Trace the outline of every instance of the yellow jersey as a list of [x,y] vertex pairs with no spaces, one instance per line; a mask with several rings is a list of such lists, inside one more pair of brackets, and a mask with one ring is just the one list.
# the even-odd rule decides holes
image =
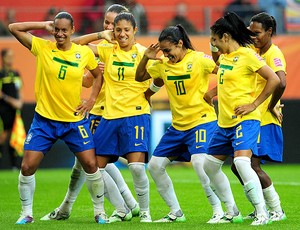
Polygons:
[[[286,62],[283,54],[279,48],[276,45],[272,44],[268,51],[262,55],[261,56],[265,61],[270,68],[275,72],[280,71],[284,71],[286,74]],[[274,124],[281,126],[281,125],[277,118],[268,110],[268,106],[271,100],[272,96],[271,94],[262,104],[258,107],[262,115],[261,121],[261,125]],[[257,86],[256,97],[261,93],[266,84],[266,80],[258,74],[257,82]],[[277,104],[281,104],[279,100]]]
[[214,108],[207,103],[203,98],[204,94],[207,92],[209,84],[209,77],[216,65],[210,56],[200,52],[198,52],[188,49],[184,58],[179,62],[174,64],[169,62],[168,58],[163,58],[163,61],[155,61],[147,70],[152,78],[161,78],[164,82],[168,94],[172,116],[172,124],[175,129],[182,131],[188,130],[198,125],[213,121],[217,119]]
[[144,95],[144,93],[148,88],[150,84],[150,80],[143,82],[139,82],[135,81],[135,75],[137,67],[143,56],[146,48],[140,44],[136,43],[131,49],[130,51],[124,51],[120,49],[119,45],[105,44],[99,44],[97,47],[100,60],[105,63],[104,77],[105,85],[105,108],[103,116],[106,119],[114,119],[145,114],[150,114],[150,106]]
[[220,66],[217,74],[218,80],[218,111],[219,109],[218,123],[220,127],[225,128],[233,127],[244,120],[260,120],[261,116],[258,108],[246,115],[240,116],[235,115],[234,109],[238,106],[252,103],[256,98],[255,96],[257,84],[256,79],[256,71],[267,64],[264,61],[252,48],[241,47],[230,54],[222,54],[219,59]]
[[92,70],[98,67],[93,52],[86,46],[77,45],[73,43],[71,49],[67,51],[61,51],[56,46],[56,42],[54,42],[33,36],[31,52],[36,56],[37,64],[37,69],[35,85],[36,106],[35,111],[44,117],[53,120],[65,122],[75,122],[83,119],[83,116],[75,116],[76,107],[81,104],[82,78],[85,68]]

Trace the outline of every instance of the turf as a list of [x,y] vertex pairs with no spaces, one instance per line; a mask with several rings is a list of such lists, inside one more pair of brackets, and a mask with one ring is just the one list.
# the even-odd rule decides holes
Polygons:
[[[36,190],[34,200],[34,213],[35,223],[24,226],[15,225],[15,222],[18,218],[20,210],[20,204],[17,186],[18,182],[18,172],[14,171],[0,171],[0,211],[1,229],[57,229],[61,230],[70,229],[74,230],[79,229],[152,229],[150,230],[160,229],[251,229],[262,228],[250,226],[251,221],[245,221],[240,224],[228,224],[210,225],[205,223],[213,214],[197,177],[192,168],[184,166],[172,166],[168,168],[168,172],[173,181],[176,192],[183,211],[187,219],[187,223],[140,223],[138,218],[134,218],[129,222],[116,223],[103,225],[100,226],[94,222],[92,204],[86,186],[82,190],[73,208],[72,214],[69,220],[65,221],[39,221],[40,218],[58,206],[64,197],[67,187],[70,173],[70,169],[53,169],[49,170],[41,169],[36,173]],[[283,165],[269,165],[264,166],[265,171],[269,174],[273,181],[276,189],[281,198],[282,206],[288,218],[286,221],[276,222],[263,228],[268,229],[299,229],[299,215],[300,211],[299,202],[300,179],[299,175],[300,169],[300,165]],[[244,194],[241,186],[230,171],[229,167],[225,164],[224,171],[228,175],[237,204],[241,212],[245,215],[251,212],[253,209]],[[150,201],[151,215],[154,220],[163,217],[169,210],[157,192],[153,181],[149,175],[151,192],[150,197]],[[122,169],[122,173],[131,190],[133,191],[133,184],[130,172],[126,169]],[[111,214],[113,210],[112,206],[106,201],[106,210],[107,214]]]

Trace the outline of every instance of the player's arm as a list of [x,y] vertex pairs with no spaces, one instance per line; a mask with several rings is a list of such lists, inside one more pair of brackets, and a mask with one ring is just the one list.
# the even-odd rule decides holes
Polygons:
[[147,71],[146,66],[149,59],[157,60],[161,60],[161,58],[157,58],[156,56],[160,49],[158,43],[156,44],[152,44],[146,49],[143,57],[138,66],[136,71],[135,80],[139,82],[142,82],[151,78],[150,74]]
[[[89,71],[85,73],[83,77],[82,86],[88,88],[89,88],[93,85],[94,79],[93,75],[92,75]],[[105,65],[103,62],[98,62],[98,66],[100,70],[102,73],[103,75],[104,71]]]
[[88,117],[89,112],[93,107],[96,100],[101,89],[103,82],[103,78],[102,73],[98,66],[94,69],[89,71],[94,78],[94,83],[92,84],[92,88],[90,96],[88,100],[87,101],[83,101],[76,109],[76,112],[79,114],[83,114]]
[[[217,86],[215,86],[215,87],[208,91],[204,94],[203,98],[209,105],[214,106],[213,103],[213,99],[216,95],[217,97]],[[212,72],[212,74],[217,74],[219,68],[220,67],[216,65]]]
[[277,117],[277,119],[281,122],[282,122],[283,116],[280,110],[283,106],[284,105],[280,105],[279,108],[276,108],[276,105],[282,96],[285,90],[286,86],[286,73],[283,71],[281,70],[276,72],[277,76],[279,77],[280,81],[279,85],[278,85],[272,95],[271,100],[268,107],[272,114]]
[[218,48],[214,46],[210,43],[208,44],[210,44],[210,48],[212,57],[216,64],[217,62],[218,64],[219,55],[220,57],[221,53]]
[[215,86],[215,87],[208,91],[204,94],[203,98],[209,105],[213,106],[213,99],[216,95],[217,97],[217,86]]
[[276,73],[280,80],[280,82],[278,86],[275,90],[273,94],[272,93],[272,98],[269,105],[269,108],[274,108],[275,106],[282,96],[285,90],[286,86],[286,75],[284,71],[278,71]]
[[83,75],[82,86],[86,88],[89,88],[93,85],[94,79],[93,75],[92,75],[89,71],[87,72]]
[[164,84],[163,80],[161,78],[157,78],[155,79],[151,82],[150,86],[144,93],[146,99],[150,105],[151,107],[151,99],[150,99],[154,94],[160,90],[160,89]]
[[8,25],[9,30],[13,36],[15,36],[18,41],[23,45],[30,50],[31,50],[32,44],[32,34],[28,32],[32,30],[37,30],[42,29],[46,30],[51,34],[52,34],[54,30],[53,21],[48,21],[44,22],[27,22],[13,23]]
[[253,111],[264,101],[271,95],[279,84],[280,82],[279,78],[275,73],[269,66],[265,65],[256,72],[265,79],[266,79],[266,84],[263,90],[262,91],[254,101],[250,104],[243,105],[239,106],[234,109],[236,115],[245,115]]
[[73,39],[72,38],[72,42],[82,45],[86,45],[94,41],[95,41],[99,40],[104,39],[111,43],[115,43],[114,39],[114,35],[112,30],[104,30],[106,31],[97,32],[77,37]]

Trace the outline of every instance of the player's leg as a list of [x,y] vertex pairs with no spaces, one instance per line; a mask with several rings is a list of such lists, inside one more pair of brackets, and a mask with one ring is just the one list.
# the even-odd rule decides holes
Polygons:
[[15,224],[27,224],[33,222],[33,212],[32,208],[33,198],[35,190],[35,173],[46,152],[51,148],[52,144],[55,140],[55,136],[52,135],[52,130],[48,129],[48,124],[49,120],[42,117],[36,113],[34,115],[33,121],[27,135],[24,145],[24,154],[21,165],[21,169],[19,177],[19,182],[18,186],[22,207],[22,211],[20,217]]
[[104,181],[106,196],[109,200],[112,205],[114,206],[115,210],[111,216],[109,218],[109,223],[124,221],[128,221],[131,220],[132,216],[130,209],[129,209],[120,193],[120,192],[115,182],[111,177],[106,171],[105,168],[110,159],[109,156],[103,156],[97,155],[97,158],[98,166],[100,169]]
[[124,118],[119,135],[123,138],[120,138],[120,154],[127,157],[128,163],[128,167],[131,173],[133,180],[134,184],[134,188],[138,202],[140,206],[140,222],[153,222],[150,215],[149,198],[149,181],[146,173],[145,166],[145,162],[148,162],[148,155],[150,139],[150,114],[145,114],[143,115],[135,116]]
[[131,209],[132,215],[133,216],[139,216],[140,209],[139,205],[133,196],[121,173],[120,171],[114,163],[110,163],[105,167],[105,171],[109,174],[116,184],[118,188],[118,189],[122,196],[129,209]]
[[33,223],[33,209],[32,211],[33,198],[35,190],[36,181],[35,180],[35,173],[40,163],[44,156],[42,152],[25,150],[21,166],[21,170],[19,176],[19,180],[18,187],[22,208],[21,214],[19,218],[16,223],[17,224],[24,224]]
[[203,166],[208,147],[209,142],[213,134],[217,127],[217,121],[212,121],[207,123],[201,124],[189,130],[188,134],[186,136],[185,141],[187,145],[189,152],[191,155],[191,161],[195,171],[199,179],[204,191],[207,198],[213,210],[213,215],[207,223],[215,223],[219,222],[224,215],[223,209],[221,203],[221,202],[213,190],[210,185],[210,181],[208,177],[204,171]]
[[7,138],[7,131],[5,131],[3,126],[3,122],[0,116],[0,168],[2,165],[2,161],[5,148],[4,149],[5,145],[5,142]]
[[253,157],[252,157],[251,161],[251,165],[254,170],[258,176],[262,187],[263,194],[267,207],[269,207],[270,219],[273,221],[278,221],[287,219],[285,214],[281,206],[280,198],[277,192],[276,191],[271,179],[268,175],[261,167],[261,159]]
[[69,123],[68,127],[64,126],[60,127],[60,134],[62,141],[63,139],[70,149],[75,155],[80,163],[85,173],[86,179],[86,184],[92,199],[94,209],[94,213],[95,221],[100,224],[107,223],[107,220],[104,208],[104,184],[102,175],[99,169],[97,164],[97,160],[95,154],[95,148],[92,134],[89,128],[89,122],[87,119],[83,119],[83,120],[76,122]]
[[210,185],[210,181],[208,177],[204,171],[203,166],[206,154],[193,154],[191,157],[191,161],[195,171],[198,176],[199,179],[204,191],[207,198],[213,210],[213,214],[212,218],[206,223],[217,223],[224,215],[223,209],[221,203],[221,202],[213,190]]
[[269,124],[261,126],[260,131],[260,140],[258,144],[259,148],[257,158],[256,156],[252,157],[251,165],[254,170],[257,174],[259,178],[260,182],[262,186],[264,198],[267,206],[269,208],[270,218],[273,221],[278,221],[287,219],[286,215],[282,209],[280,199],[278,194],[275,189],[271,179],[265,171],[261,167],[262,159],[266,160],[270,160],[276,162],[282,162],[283,158],[283,136],[282,129],[279,125],[273,124]]
[[160,195],[164,200],[167,205],[170,209],[170,213],[163,218],[159,220],[155,221],[156,222],[185,222],[186,220],[184,215],[182,211],[176,195],[171,178],[169,176],[166,171],[166,166],[170,164],[171,161],[166,157],[160,157],[152,156],[149,163],[148,168],[149,171],[156,185],[158,191]]
[[91,196],[94,208],[94,213],[95,221],[100,224],[107,223],[107,218],[105,213],[104,204],[104,183],[102,174],[97,165],[94,149],[90,149],[82,151],[76,154],[76,156],[81,164],[85,172],[86,182],[87,187]]
[[209,178],[211,187],[214,188],[214,191],[220,200],[225,206],[226,212],[224,216],[218,223],[235,222],[242,222],[243,220],[241,215],[236,205],[232,192],[229,181],[227,177],[222,170],[222,167],[228,155],[222,155],[222,153],[233,154],[233,150],[231,147],[231,143],[227,133],[228,133],[228,130],[218,127],[214,131],[210,140],[207,150],[207,154],[204,161],[203,168],[205,172]]
[[122,123],[122,119],[111,120],[107,120],[103,118],[100,123],[94,134],[94,138],[96,149],[97,164],[101,171],[104,180],[107,197],[112,204],[116,209],[110,217],[109,219],[109,223],[122,221],[131,220],[132,216],[130,209],[127,206],[115,182],[108,173],[104,170],[107,165],[109,161],[118,159],[119,152],[118,151],[119,147],[118,134],[118,128]]
[[75,201],[82,187],[85,182],[85,173],[80,163],[76,157],[75,158],[75,162],[72,168],[68,189],[63,201],[62,202],[59,207],[58,207],[54,210],[43,217],[42,216],[41,220],[65,220],[69,218]]
[[233,142],[234,150],[234,163],[237,170],[241,178],[244,185],[244,190],[246,191],[246,195],[250,198],[251,203],[255,208],[256,216],[251,225],[262,225],[270,223],[269,219],[269,215],[267,212],[265,202],[263,197],[262,188],[259,179],[257,175],[251,166],[251,160],[252,154],[257,155],[258,151],[257,144],[258,137],[260,129],[260,124],[258,121],[250,120],[241,122],[236,128]]
[[[211,186],[215,188],[216,195],[217,195],[220,200],[224,203],[226,210],[226,212],[223,218],[217,223],[236,222],[242,222],[243,220],[241,215],[236,205],[232,192],[229,181],[227,177],[221,169],[227,156],[217,155],[221,158],[219,159],[210,155],[206,155],[203,167],[206,173],[210,180]],[[220,157],[222,156],[223,158]]]

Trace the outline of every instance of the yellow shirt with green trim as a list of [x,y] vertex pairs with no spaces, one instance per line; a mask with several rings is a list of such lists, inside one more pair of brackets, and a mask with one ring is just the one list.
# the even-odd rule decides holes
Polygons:
[[[286,62],[283,54],[279,48],[275,45],[273,43],[270,48],[267,51],[267,52],[260,56],[265,60],[265,61],[268,66],[275,72],[282,71],[286,73]],[[271,100],[272,96],[271,94],[259,107],[259,109],[262,115],[261,122],[261,126],[269,124],[275,124],[281,126],[281,125],[277,118],[268,110],[268,106]],[[256,97],[261,93],[266,84],[266,80],[258,74],[257,81],[257,86]],[[278,101],[277,105],[279,105],[281,101]]]
[[150,114],[150,106],[144,95],[144,93],[148,88],[150,84],[150,80],[139,82],[135,81],[135,75],[137,67],[143,56],[146,48],[137,43],[128,51],[124,51],[120,49],[119,45],[105,44],[101,44],[97,46],[99,57],[105,64],[104,76],[105,84],[105,108],[103,116],[106,119],[114,119],[145,114]]
[[35,111],[42,116],[52,120],[67,122],[75,122],[83,119],[83,116],[75,116],[76,107],[81,104],[82,78],[85,68],[92,70],[98,66],[93,53],[87,46],[83,46],[72,43],[71,49],[67,51],[62,51],[56,48],[56,42],[46,40],[33,36],[31,52],[36,56],[37,64],[37,69],[35,85],[36,106]]
[[255,94],[257,85],[256,78],[256,71],[266,65],[264,61],[252,48],[241,47],[239,49],[229,54],[222,54],[219,59],[220,66],[217,74],[218,90],[218,108],[219,112],[218,119],[218,123],[220,127],[227,128],[233,127],[244,120],[260,120],[261,116],[259,109],[256,109],[248,114],[243,116],[239,116],[235,115],[234,109],[238,106],[252,103],[256,99]]
[[188,49],[184,58],[179,62],[174,64],[169,62],[168,58],[163,58],[163,61],[155,61],[147,70],[152,78],[161,78],[164,82],[169,98],[172,115],[172,124],[175,129],[182,131],[188,130],[197,126],[217,119],[214,108],[204,101],[203,96],[207,92],[209,84],[209,77],[216,65],[210,56],[200,52],[198,52]]

